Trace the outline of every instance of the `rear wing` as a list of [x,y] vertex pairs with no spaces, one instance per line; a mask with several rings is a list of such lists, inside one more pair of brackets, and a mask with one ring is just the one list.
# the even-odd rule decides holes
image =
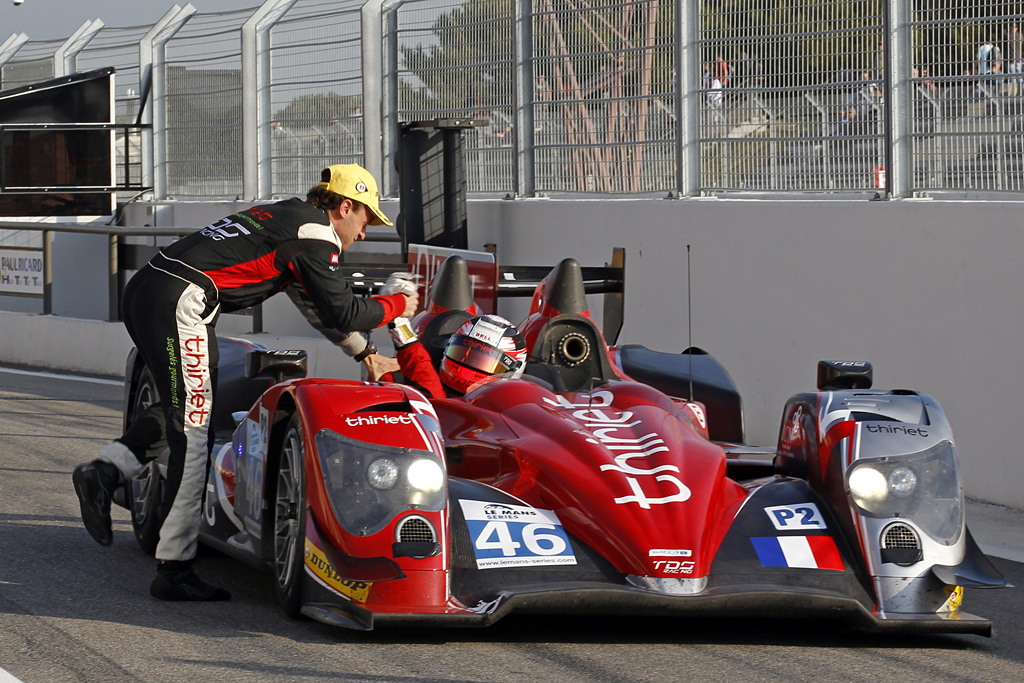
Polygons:
[[[602,321],[602,334],[609,345],[615,345],[623,324],[624,308],[625,249],[617,246],[613,251],[611,261],[602,266],[582,266],[582,272],[585,294],[603,294]],[[552,267],[527,266],[499,266],[498,271],[498,297],[531,297],[539,283],[551,272]]]
[[[468,264],[474,302],[482,313],[496,313],[499,297],[532,297],[536,288],[551,271],[554,266],[520,266],[500,265],[494,253],[413,244],[408,247],[408,271],[419,276],[421,305],[430,300],[430,286],[441,264],[451,255],[461,256]],[[624,308],[625,248],[617,247],[612,250],[611,260],[603,266],[582,266],[585,294],[603,294],[602,306],[603,334],[608,344],[615,344],[623,324]],[[345,264],[342,268],[357,294],[371,295],[377,293],[395,267],[376,264]]]

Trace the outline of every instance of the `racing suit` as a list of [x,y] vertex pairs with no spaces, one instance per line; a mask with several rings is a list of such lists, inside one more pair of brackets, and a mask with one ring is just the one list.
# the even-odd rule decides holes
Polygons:
[[[218,357],[215,328],[219,314],[250,307],[287,288],[304,315],[334,341],[343,332],[368,330],[386,323],[404,312],[405,298],[400,294],[369,298],[356,297],[340,271],[342,245],[324,211],[298,198],[234,213],[166,247],[130,280],[123,293],[122,310],[124,323],[141,356],[152,373],[159,394],[170,460],[164,499],[166,514],[155,556],[160,560],[190,560],[196,553],[203,490],[211,444],[211,424]],[[125,478],[135,476],[143,466],[140,455],[130,462],[114,462]]]
[[[435,399],[444,398],[450,395],[461,395],[456,392],[449,394],[441,381],[428,352],[421,342],[418,341],[396,349],[396,357],[400,366],[402,377],[402,383],[413,386],[430,397]],[[382,377],[382,381],[394,381],[398,380],[391,372]]]

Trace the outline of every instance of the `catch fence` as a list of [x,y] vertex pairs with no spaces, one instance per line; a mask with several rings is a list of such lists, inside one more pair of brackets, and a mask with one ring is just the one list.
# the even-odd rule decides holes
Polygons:
[[533,197],[542,194],[716,196],[744,193],[767,197],[791,193],[1008,198],[1024,187],[1024,82],[1021,2],[951,0],[796,0],[784,4],[761,0],[369,0],[272,0],[248,10],[208,14],[174,6],[153,26],[115,28],[91,21],[65,41],[35,41],[16,33],[0,46],[0,88],[9,89],[75,71],[116,66],[118,122],[152,124],[151,130],[133,132],[127,148],[139,157],[125,166],[135,183],[153,186],[155,198],[272,198],[305,193],[325,163],[361,162],[383,178],[383,193],[397,197],[400,130],[407,123],[452,118],[487,119],[463,133],[468,192]]

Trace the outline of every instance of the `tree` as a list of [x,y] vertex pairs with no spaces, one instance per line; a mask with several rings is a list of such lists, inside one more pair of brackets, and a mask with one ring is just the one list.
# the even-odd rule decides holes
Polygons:
[[302,95],[294,99],[286,106],[275,112],[274,119],[285,124],[312,124],[328,122],[335,119],[344,119],[356,115],[362,108],[362,95],[341,95],[332,91],[327,93],[317,93]]

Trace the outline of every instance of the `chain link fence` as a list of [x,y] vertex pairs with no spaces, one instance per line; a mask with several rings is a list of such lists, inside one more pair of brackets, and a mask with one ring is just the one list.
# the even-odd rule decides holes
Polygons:
[[[599,195],[774,193],[1007,196],[1024,186],[1024,47],[1020,31],[1024,10],[1019,2],[844,0],[718,0],[684,4],[671,0],[270,0],[249,10],[219,13],[168,10],[169,27],[99,28],[71,61],[64,41],[28,41],[16,49],[0,49],[0,87],[10,89],[54,77],[69,60],[77,70],[116,66],[118,119],[133,120],[144,106],[153,108],[153,160],[157,197],[279,197],[305,193],[325,163],[390,164],[401,136],[388,127],[449,117],[485,120],[463,134],[469,192],[524,196],[561,193]],[[374,167],[391,196],[398,194],[387,167]],[[151,59],[139,52],[145,36],[154,33]]]
[[269,83],[270,96],[271,158],[273,196],[304,195],[315,181],[326,160],[332,163],[363,163],[364,136],[363,121],[360,1],[321,0],[317,2],[298,3],[270,30],[271,41],[268,53],[271,69]]

